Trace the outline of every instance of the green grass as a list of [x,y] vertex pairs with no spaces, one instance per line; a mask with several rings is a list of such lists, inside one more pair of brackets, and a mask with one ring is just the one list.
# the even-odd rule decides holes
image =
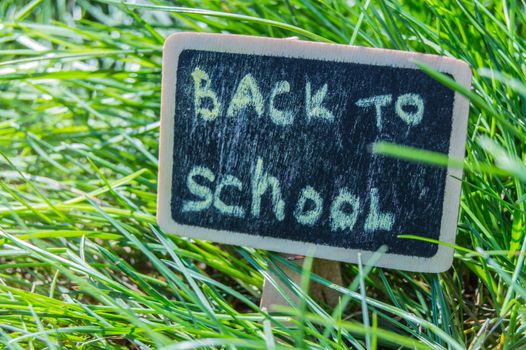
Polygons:
[[[1,0],[0,9],[0,340],[4,348],[147,349],[237,348],[258,349],[309,348],[526,349],[525,193],[526,103],[526,3],[522,0],[449,0],[411,1],[371,0],[350,4],[340,0],[179,1],[151,0],[140,5],[118,1]],[[438,165],[448,164],[465,168],[454,268],[439,275],[411,273],[344,264],[345,287],[335,286],[306,270],[306,276],[340,292],[340,305],[331,309],[304,296],[299,307],[286,309],[285,316],[270,315],[258,307],[263,279],[270,271],[281,277],[277,262],[296,266],[277,255],[251,249],[189,240],[160,231],[155,222],[156,185],[162,43],[165,36],[176,31],[224,32],[275,37],[297,36],[303,39],[440,54],[466,60],[473,70],[472,90],[464,90],[434,72],[423,69],[440,81],[471,99],[466,160],[449,160],[441,156],[387,144],[378,145],[377,151],[415,161],[427,160]],[[284,285],[303,295],[305,290],[285,279]],[[290,315],[297,327],[286,327]]]

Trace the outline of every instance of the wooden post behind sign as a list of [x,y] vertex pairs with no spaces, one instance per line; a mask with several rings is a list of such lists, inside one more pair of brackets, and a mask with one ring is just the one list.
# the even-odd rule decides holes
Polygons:
[[[343,286],[341,270],[341,263],[336,261],[315,258],[312,267],[312,272],[338,285]],[[276,306],[289,306],[286,300],[276,288],[265,278],[262,294],[260,302],[260,308],[264,307],[271,312],[276,311]],[[336,306],[339,300],[339,293],[329,288],[323,286],[317,283],[312,283],[309,288],[309,293],[315,300],[323,302],[332,307]],[[298,285],[301,283],[301,275],[291,270],[283,265],[279,265],[283,271],[292,281]],[[288,295],[291,300],[297,305],[299,301],[298,297],[295,295],[283,285],[277,276],[272,275],[273,278]],[[304,260],[303,257],[299,257],[282,253],[282,256],[293,261],[301,266]]]

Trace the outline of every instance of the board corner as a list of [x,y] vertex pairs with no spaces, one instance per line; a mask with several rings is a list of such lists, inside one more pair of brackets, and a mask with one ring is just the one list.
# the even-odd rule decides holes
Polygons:
[[437,252],[432,257],[428,258],[427,267],[429,268],[424,272],[433,273],[440,273],[448,271],[453,265],[454,249],[443,245],[439,245]]

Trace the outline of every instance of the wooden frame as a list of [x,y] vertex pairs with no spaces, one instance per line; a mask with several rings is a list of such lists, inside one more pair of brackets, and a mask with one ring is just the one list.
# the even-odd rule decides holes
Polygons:
[[[439,56],[390,50],[308,42],[296,40],[286,40],[234,35],[216,34],[177,33],[170,36],[165,42],[163,60],[161,120],[157,214],[158,223],[162,229],[189,237],[237,245],[243,245],[291,254],[312,254],[316,257],[353,263],[357,262],[357,252],[362,252],[362,261],[367,262],[374,252],[361,250],[340,248],[269,237],[258,237],[240,232],[231,232],[178,224],[172,219],[171,210],[174,126],[176,74],[179,54],[186,49],[313,59],[418,69],[413,60],[422,62],[441,72],[450,73],[459,84],[470,87],[471,73],[469,67],[463,61]],[[376,266],[422,272],[440,272],[446,270],[452,265],[453,249],[440,244],[437,253],[430,258],[416,257],[387,253],[375,262]],[[440,236],[438,240],[452,244],[455,242],[461,186],[462,169],[448,167],[447,171]],[[455,92],[449,154],[452,159],[464,159],[469,102],[462,96]]]

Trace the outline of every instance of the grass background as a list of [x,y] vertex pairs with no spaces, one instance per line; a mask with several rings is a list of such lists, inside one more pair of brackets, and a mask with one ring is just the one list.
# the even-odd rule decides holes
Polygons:
[[[525,201],[526,83],[526,3],[522,0],[342,1],[338,0],[176,1],[1,0],[0,9],[0,344],[8,349],[75,348],[81,349],[308,348],[525,349],[526,345]],[[156,185],[162,43],[166,35],[176,31],[222,32],[277,37],[297,36],[303,39],[432,53],[463,59],[471,65],[474,74],[471,91],[463,90],[438,75],[437,79],[468,96],[471,102],[466,160],[454,163],[465,168],[454,268],[443,274],[420,274],[351,265],[343,265],[346,287],[338,287],[309,273],[310,262],[307,258],[302,286],[295,286],[282,275],[275,263],[291,264],[274,254],[251,249],[188,240],[159,231],[155,221]],[[257,308],[263,279],[271,270],[301,297],[301,303],[288,311],[297,327],[285,327],[286,316],[272,316]],[[335,309],[318,304],[305,295],[305,285],[310,277],[340,292],[341,302]],[[425,153],[383,145],[380,151],[416,160],[428,157]],[[438,155],[430,160],[441,165],[449,161]]]

